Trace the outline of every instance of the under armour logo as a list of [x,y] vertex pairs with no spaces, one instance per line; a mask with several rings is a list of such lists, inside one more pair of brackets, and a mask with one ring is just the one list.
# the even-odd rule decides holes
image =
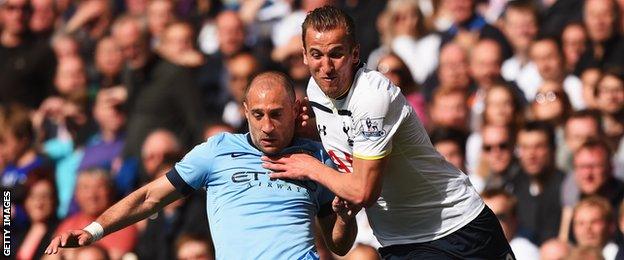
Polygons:
[[324,125],[320,126],[322,125],[317,125],[318,130],[319,134],[323,134],[325,137],[327,134],[326,129],[328,128]]

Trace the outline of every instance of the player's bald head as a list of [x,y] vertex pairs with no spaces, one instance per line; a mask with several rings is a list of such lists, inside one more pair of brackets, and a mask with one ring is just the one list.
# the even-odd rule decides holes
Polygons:
[[294,102],[296,98],[294,90],[294,86],[291,80],[285,74],[280,72],[271,71],[258,74],[250,83],[245,90],[244,97],[244,101],[247,101],[247,95],[253,88],[262,87],[269,89],[272,91],[286,91],[291,101]]

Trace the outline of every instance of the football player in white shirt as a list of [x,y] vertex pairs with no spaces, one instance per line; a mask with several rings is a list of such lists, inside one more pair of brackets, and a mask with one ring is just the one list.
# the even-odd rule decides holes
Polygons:
[[280,179],[311,180],[319,182],[347,201],[364,206],[374,233],[383,247],[379,250],[384,259],[421,259],[425,258],[444,259],[515,259],[494,214],[485,205],[468,180],[467,176],[447,162],[434,149],[422,125],[398,88],[380,73],[359,67],[359,46],[355,40],[353,20],[345,13],[337,8],[326,6],[311,11],[303,24],[304,63],[309,66],[313,79],[309,81],[307,92],[316,120],[306,110],[301,116],[304,125],[316,127],[324,147],[340,170],[336,171],[319,163],[316,159],[305,154],[293,154],[274,158],[263,157],[264,167],[274,172],[271,177]]

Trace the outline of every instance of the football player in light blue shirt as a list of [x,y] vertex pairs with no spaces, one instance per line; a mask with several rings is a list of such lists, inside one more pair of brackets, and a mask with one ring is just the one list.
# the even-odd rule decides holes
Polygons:
[[166,175],[141,188],[111,207],[93,222],[82,230],[71,230],[53,239],[46,250],[48,254],[57,253],[59,247],[73,247],[87,245],[96,241],[102,237],[158,212],[164,206],[198,189],[205,188],[207,192],[207,212],[217,259],[319,259],[314,244],[313,222],[318,218],[326,244],[334,252],[340,255],[346,254],[352,246],[357,230],[354,217],[359,209],[334,196],[328,189],[311,181],[289,181],[270,179],[269,174],[262,166],[261,156],[265,154],[272,155],[299,153],[307,153],[324,162],[331,162],[319,143],[294,137],[295,120],[298,114],[292,83],[281,73],[269,72],[258,75],[248,87],[244,104],[250,132],[246,134],[220,134],[195,147]]

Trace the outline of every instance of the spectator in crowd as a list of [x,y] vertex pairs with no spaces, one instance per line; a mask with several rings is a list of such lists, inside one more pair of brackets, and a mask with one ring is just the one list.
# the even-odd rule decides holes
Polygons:
[[143,181],[143,183],[154,179],[162,173],[168,170],[167,167],[176,162],[183,152],[182,147],[175,135],[170,131],[162,129],[158,130],[155,130],[148,135],[142,146],[142,164],[147,175],[148,179]]
[[5,104],[16,102],[33,109],[37,108],[44,99],[51,94],[53,88],[52,81],[55,71],[50,69],[56,67],[56,60],[52,51],[47,42],[38,40],[31,32],[28,27],[28,23],[32,9],[28,0],[5,0],[0,3],[0,45],[0,80],[0,104]]
[[586,28],[589,41],[586,50],[581,57],[576,68],[577,73],[589,67],[596,67],[605,68],[613,66],[620,66],[624,65],[624,42],[620,34],[621,32],[619,26],[617,25],[619,17],[617,3],[612,0],[585,0],[583,7],[583,22]]
[[224,108],[221,120],[236,129],[236,132],[242,133],[247,132],[247,123],[244,114],[243,102],[245,89],[251,81],[251,80],[260,70],[260,65],[258,60],[250,53],[246,52],[242,52],[231,57],[225,66],[228,70],[228,91],[230,99]]
[[197,235],[191,234],[182,234],[177,240],[175,244],[176,252],[176,259],[181,260],[193,259],[198,260],[210,260],[214,259],[214,250],[211,244],[207,242],[208,238]]
[[516,204],[517,206],[517,199],[511,194],[502,190],[486,190],[480,194],[487,206],[492,209],[492,210],[497,217],[503,229],[505,235],[517,259],[539,259],[539,251],[538,247],[526,238],[519,235],[518,229],[520,228],[518,224]]
[[401,91],[417,114],[422,124],[427,128],[429,121],[426,108],[426,102],[424,97],[420,91],[420,87],[414,80],[408,68],[401,58],[395,54],[390,53],[381,57],[378,65],[376,69],[386,76],[395,85],[401,88]]
[[54,82],[56,94],[63,98],[72,97],[87,97],[87,83],[86,68],[82,59],[78,56],[73,56],[60,59],[57,67]]
[[565,65],[566,72],[575,72],[575,68],[579,61],[581,56],[586,50],[587,34],[586,30],[581,23],[571,23],[565,26],[561,34],[561,41],[563,54]]
[[161,41],[162,34],[164,33],[166,27],[172,23],[176,19],[174,11],[175,6],[173,2],[169,0],[153,0],[148,3],[146,15],[147,25],[147,29],[150,36],[150,42],[149,40],[150,47],[154,48],[160,45]]
[[525,124],[519,131],[517,135],[517,149],[521,171],[512,181],[513,193],[518,199],[518,219],[521,226],[527,229],[530,238],[538,245],[550,238],[556,237],[559,231],[559,226],[561,218],[561,184],[565,176],[562,172],[555,167],[554,159],[556,144],[555,135],[552,126],[545,122],[533,121]]
[[573,248],[568,256],[567,256],[569,260],[605,260],[605,259],[599,249],[595,247],[587,246],[580,246]]
[[54,35],[51,40],[51,45],[55,55],[58,61],[67,57],[80,57],[80,44],[77,39],[73,36],[69,34],[63,33],[62,32]]
[[601,111],[602,115],[603,125],[605,133],[612,143],[612,144],[619,145],[621,139],[624,134],[624,78],[620,72],[615,70],[606,70],[598,83],[596,90],[596,98],[597,108]]
[[116,86],[121,83],[121,77],[124,61],[121,48],[112,37],[104,37],[98,41],[95,51],[94,64],[88,69],[89,81],[89,94],[103,88],[106,88]]
[[423,85],[423,91],[427,100],[431,101],[435,89],[440,88],[460,89],[467,94],[471,86],[471,80],[469,74],[468,56],[465,49],[460,45],[452,43],[442,46],[439,56],[439,66],[435,75],[427,80]]
[[207,123],[205,127],[204,126],[203,137],[205,139],[207,139],[219,133],[227,132],[228,133],[233,133],[236,131],[228,124],[220,121],[216,121],[216,122]]
[[43,256],[46,246],[46,241],[49,241],[58,224],[58,220],[56,216],[56,208],[58,204],[56,189],[53,177],[49,171],[40,169],[34,171],[25,184],[25,198],[23,202],[25,211],[28,216],[28,223],[25,225],[16,225],[15,229],[11,230],[12,240],[11,242],[18,246],[14,250],[14,256],[18,259],[37,259]]
[[200,66],[204,63],[204,57],[199,51],[195,49],[194,38],[194,31],[191,24],[184,22],[173,22],[166,26],[160,36],[158,45],[156,49],[158,53],[173,63],[183,67],[196,68]]
[[58,14],[55,1],[51,0],[31,0],[32,15],[29,22],[29,27],[31,31],[44,40],[49,40],[53,33],[58,22],[57,18]]
[[467,131],[468,128],[469,112],[467,104],[465,92],[459,89],[441,88],[434,93],[433,99],[429,109],[432,123],[431,128],[434,129],[438,127],[443,127],[454,128],[463,131]]
[[501,74],[507,81],[513,81],[531,74],[536,69],[534,63],[530,62],[529,53],[529,47],[536,36],[538,31],[539,21],[538,11],[535,5],[530,1],[509,1],[506,7],[501,20],[502,25],[501,28],[513,48],[513,56],[502,63]]
[[558,239],[553,238],[548,240],[541,245],[540,250],[540,260],[566,260],[572,249],[570,245],[566,242]]
[[150,1],[144,0],[124,0],[123,3],[124,3],[125,11],[126,14],[135,17],[145,17],[148,7],[148,2]]
[[449,162],[454,166],[467,174],[469,173],[466,171],[465,162],[465,147],[466,137],[464,132],[453,129],[447,128],[435,128],[429,135],[432,143],[438,152]]
[[[142,27],[140,21],[135,18],[128,16],[119,16],[114,22],[111,27],[111,35],[117,44],[121,49],[123,58],[125,62],[126,71],[127,70],[134,74],[136,73],[140,74],[151,58],[152,54],[149,50],[147,40],[147,36]],[[101,1],[99,0],[91,0],[94,1]]]
[[476,12],[475,7],[475,0],[442,0],[443,4],[447,6],[451,13],[453,18],[453,24],[447,31],[443,33],[442,40],[443,45],[453,40],[468,49],[474,46],[479,39],[483,39],[485,38],[494,40],[498,42],[502,49],[502,55],[504,59],[506,59],[512,56],[512,50],[504,35],[495,27],[487,23],[483,17]]
[[547,121],[554,126],[556,127],[558,132],[568,117],[573,111],[573,109],[567,94],[563,90],[559,82],[547,81],[542,84],[542,85],[538,90],[530,106],[531,115],[534,120]]
[[481,135],[483,139],[481,157],[475,177],[479,177],[484,184],[485,190],[494,189],[502,189],[509,191],[513,190],[511,181],[520,173],[520,166],[513,152],[514,144],[514,132],[508,127],[496,125],[484,125],[481,130]]
[[594,67],[595,68],[589,68],[585,70],[581,73],[581,79],[583,86],[583,98],[586,104],[588,109],[596,109],[597,107],[596,94],[596,90],[598,82],[602,76],[602,70]]
[[579,110],[571,113],[564,124],[564,142],[558,143],[557,158],[557,167],[565,172],[571,172],[573,168],[573,153],[586,141],[591,138],[599,138],[604,135],[601,124],[600,113],[594,110]]
[[598,249],[601,252],[604,259],[610,260],[614,259],[619,249],[617,245],[612,241],[615,229],[615,225],[613,215],[613,210],[608,200],[600,197],[588,197],[582,200],[575,206],[573,214],[573,233],[579,247],[590,247]]
[[63,31],[70,34],[75,35],[79,42],[81,42],[81,52],[86,56],[91,56],[95,48],[97,41],[105,35],[109,30],[110,24],[112,20],[112,12],[107,0],[88,0],[86,1],[81,1],[75,5],[75,12],[68,21],[64,24]]
[[586,106],[583,101],[582,94],[582,83],[579,78],[565,71],[565,65],[562,50],[556,38],[543,37],[535,40],[530,48],[530,59],[535,63],[538,73],[533,75],[522,78],[518,78],[517,84],[523,91],[527,100],[533,101],[540,86],[547,82],[552,82],[562,86],[564,91],[569,97],[571,103],[575,109],[582,109]]
[[[75,198],[80,211],[64,220],[59,226],[56,231],[56,236],[67,230],[74,229],[79,229],[87,225],[93,221],[112,204],[113,188],[109,172],[101,169],[94,168],[80,172],[77,181],[75,191]],[[112,259],[118,259],[126,253],[131,251],[136,243],[137,231],[135,226],[130,226],[100,240],[96,244],[104,247]],[[70,257],[78,252],[74,250],[64,250],[62,253],[64,257]]]

